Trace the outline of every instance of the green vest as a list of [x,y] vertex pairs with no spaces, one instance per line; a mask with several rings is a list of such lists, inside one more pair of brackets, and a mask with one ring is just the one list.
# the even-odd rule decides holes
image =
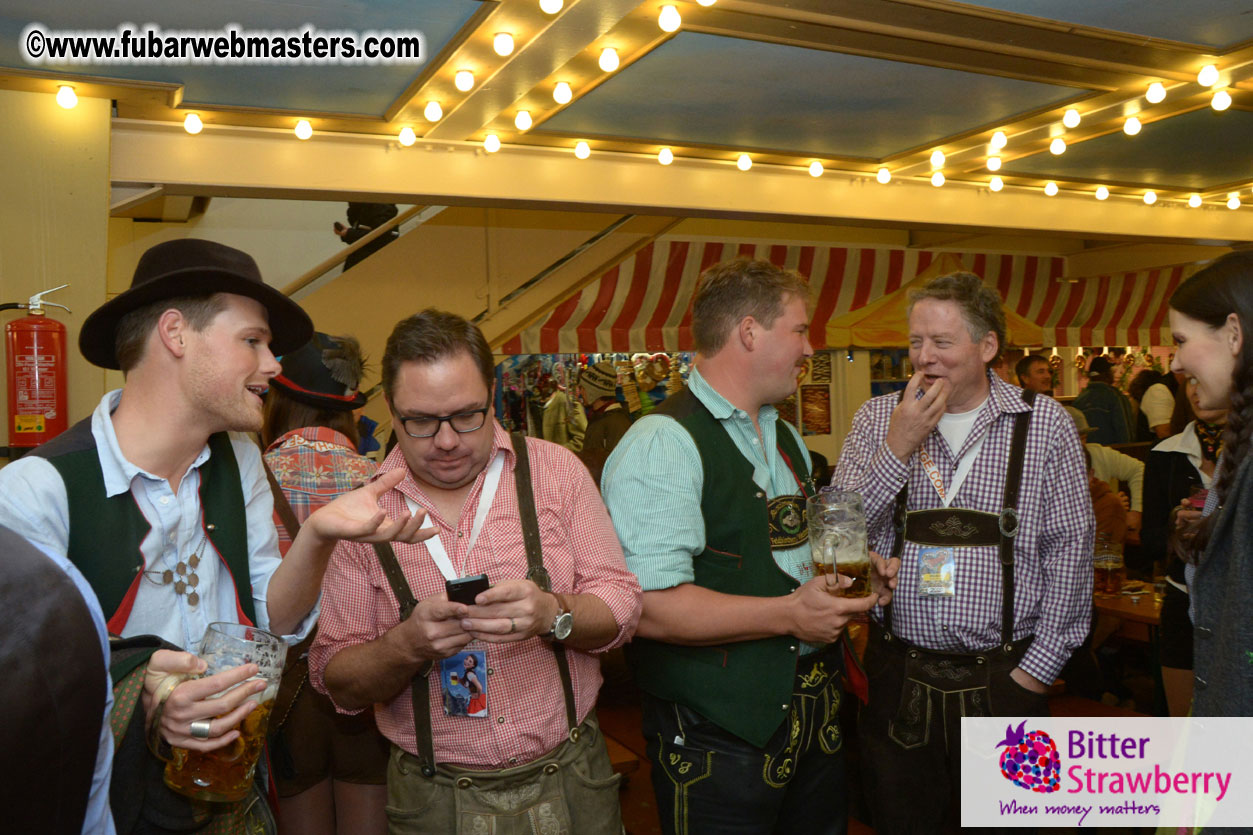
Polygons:
[[[785,636],[699,647],[665,643],[638,637],[626,648],[639,686],[655,697],[687,705],[726,730],[761,748],[765,745],[787,715],[793,689],[799,639]],[[799,583],[777,566],[771,551],[766,493],[753,482],[753,466],[740,452],[725,429],[696,396],[686,389],[663,402],[656,412],[677,420],[692,436],[702,459],[703,481],[701,504],[706,536],[706,549],[693,557],[695,584],[719,592],[743,596],[774,597],[790,594]],[[776,441],[803,482],[810,477],[801,451],[792,433],[780,424]]]
[[[59,473],[66,487],[69,536],[67,557],[76,565],[96,593],[112,634],[119,634],[129,617],[145,563],[139,547],[151,528],[129,491],[107,497],[90,416],[52,440],[34,449],[30,454],[45,458]],[[255,624],[256,620],[251,590],[244,500],[237,462],[227,433],[216,433],[209,438],[210,456],[200,468],[201,521],[214,548],[221,554],[236,591],[237,613],[242,623]]]

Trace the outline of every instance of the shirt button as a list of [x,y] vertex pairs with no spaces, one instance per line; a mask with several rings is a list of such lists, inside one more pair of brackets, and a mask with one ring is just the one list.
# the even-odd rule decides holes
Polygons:
[[507,761],[511,764],[515,764],[517,763],[517,759],[516,757],[512,757]]
[[463,538],[464,534],[464,532],[459,530],[457,533],[458,538]]
[[168,505],[170,500],[169,497],[166,497],[162,496],[159,501],[163,505]]
[[494,674],[494,669],[492,668],[488,668],[487,672],[488,676]]
[[759,444],[759,440],[757,438],[753,438],[752,437],[751,442],[754,446]]
[[497,718],[498,723],[499,723],[503,724],[506,720],[505,716],[501,716]]

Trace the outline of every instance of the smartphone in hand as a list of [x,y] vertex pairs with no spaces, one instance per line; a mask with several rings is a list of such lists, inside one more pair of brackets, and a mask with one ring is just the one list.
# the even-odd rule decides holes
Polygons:
[[468,605],[474,605],[476,596],[491,587],[487,575],[479,574],[446,581],[446,589],[448,600]]

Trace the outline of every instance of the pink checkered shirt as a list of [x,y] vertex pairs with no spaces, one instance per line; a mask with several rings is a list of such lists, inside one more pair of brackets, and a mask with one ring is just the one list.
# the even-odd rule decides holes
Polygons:
[[[357,453],[346,435],[327,427],[306,427],[289,432],[276,439],[265,452],[264,458],[280,485],[298,521],[302,523],[316,510],[343,494],[362,485],[373,477],[376,467],[373,461]],[[280,553],[285,556],[291,544],[291,539],[276,510],[273,518],[278,532]]]
[[[438,762],[480,769],[495,769],[532,761],[555,748],[568,734],[561,682],[551,648],[541,638],[487,647],[489,718],[445,717],[437,675],[429,676],[434,751]],[[544,558],[556,593],[593,593],[608,605],[619,627],[617,635],[596,654],[625,643],[634,632],[640,614],[641,593],[637,578],[628,571],[609,516],[587,471],[574,454],[555,444],[528,438],[527,443]],[[342,541],[336,548],[324,579],[318,637],[310,654],[310,679],[316,689],[325,693],[324,670],[339,649],[373,640],[399,624],[397,603],[371,546]],[[508,433],[493,420],[493,447],[507,456],[499,488],[473,552],[466,554],[464,549],[483,487],[484,473],[479,474],[458,519],[451,522],[430,511],[450,560],[463,576],[485,572],[492,583],[526,576],[527,562],[513,475],[514,457]],[[417,600],[444,592],[444,579],[423,544],[395,546],[399,562]],[[407,687],[389,703],[375,707],[379,731],[402,749],[417,755],[411,695]],[[578,717],[583,720],[593,708],[602,680],[596,655],[567,648]],[[408,513],[402,493],[427,508],[434,506],[410,475],[379,501],[392,517]],[[407,466],[399,447],[384,462],[379,472]]]
[[[1052,682],[1087,633],[1092,610],[1094,521],[1080,441],[1069,417],[1054,399],[1037,395],[1029,431],[1018,508],[1020,526],[1015,541],[1014,639],[1036,636],[1019,666],[1042,682]],[[1001,571],[997,546],[959,548],[957,553],[955,597],[919,597],[918,545],[906,542],[892,608],[892,630],[910,643],[940,651],[978,651],[997,645],[1000,639]],[[888,557],[894,544],[893,512],[896,494],[908,482],[908,511],[943,507],[916,454],[904,465],[886,448],[886,436],[897,393],[871,399],[858,410],[831,481],[837,487],[862,493],[866,505],[870,549]],[[1027,410],[1019,389],[990,374],[991,392],[966,443],[967,448],[990,426],[986,442],[951,506],[1000,513],[1015,413]],[[958,462],[938,429],[932,431],[923,444],[949,486]]]

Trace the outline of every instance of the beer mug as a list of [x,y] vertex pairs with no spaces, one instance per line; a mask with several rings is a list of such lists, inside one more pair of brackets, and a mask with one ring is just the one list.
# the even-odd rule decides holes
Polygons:
[[238,729],[241,735],[230,745],[208,752],[195,751],[174,747],[172,760],[166,764],[164,782],[173,790],[196,799],[212,801],[238,801],[248,794],[258,760],[264,746],[268,721],[278,689],[288,647],[279,637],[255,627],[238,624],[219,622],[210,625],[201,645],[199,656],[208,664],[203,676],[208,676],[249,663],[257,664],[260,672],[245,681],[264,680],[267,688],[255,697],[258,704],[243,720]]
[[[864,597],[871,594],[871,566],[867,544],[866,518],[862,498],[859,493],[825,488],[807,502],[807,513],[809,540],[815,575],[825,577],[834,594],[846,597]],[[845,588],[838,588],[836,573],[853,579],[853,584]]]
[[1121,545],[1114,543],[1103,537],[1099,537],[1095,543],[1094,560],[1094,591],[1099,595],[1112,596],[1121,594],[1123,583],[1127,577]]

